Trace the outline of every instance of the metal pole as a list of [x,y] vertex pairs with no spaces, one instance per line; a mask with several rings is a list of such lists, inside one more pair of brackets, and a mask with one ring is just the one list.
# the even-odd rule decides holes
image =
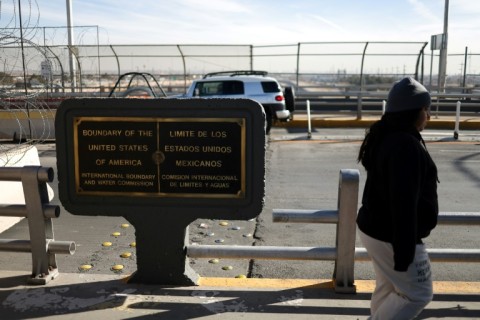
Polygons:
[[[18,0],[19,11],[20,33],[21,50],[22,54],[23,75],[25,96],[28,97],[28,91],[26,73],[26,67],[25,60],[23,36],[23,32],[21,6],[21,0]],[[27,112],[29,116],[28,109],[28,103],[27,105]]]
[[[415,69],[415,79],[419,80],[422,83],[423,83],[424,68],[424,50],[428,42],[425,42],[421,49],[417,58]],[[419,70],[420,60],[421,62],[421,78],[419,79],[419,73],[418,68]]]
[[359,170],[351,169],[342,169],[340,173],[338,204],[339,221],[337,225],[337,235],[336,239],[337,257],[335,263],[335,269],[333,278],[335,282],[335,291],[341,293],[354,293],[356,290],[354,283],[354,265],[355,257],[356,221],[358,203],[359,183]]
[[456,108],[456,115],[455,124],[454,135],[454,139],[456,139],[457,141],[459,134],[459,128],[460,114],[461,102],[459,101],[457,101]]
[[449,0],[445,0],[444,19],[444,24],[443,37],[442,46],[440,50],[440,62],[439,66],[438,87],[438,92],[445,92],[446,76],[447,57],[448,37],[448,16]]
[[[0,180],[5,181],[21,181],[23,172],[25,167],[0,167]],[[54,178],[54,173],[53,168],[49,167],[40,167],[37,171],[37,178],[39,182],[52,182]]]
[[117,69],[118,77],[120,77],[121,73],[121,69],[118,55],[117,54],[112,45],[109,45],[109,46],[113,53],[115,57],[117,65]]
[[194,258],[214,258],[237,259],[256,259],[279,260],[327,260],[331,261],[336,259],[336,248],[318,247],[288,247],[266,246],[257,247],[253,246],[233,246],[201,245],[197,245],[195,246],[187,246],[187,256]]
[[463,81],[462,85],[463,89],[462,88],[462,93],[467,93],[466,86],[466,77],[467,63],[468,51],[468,47],[465,47],[464,67],[463,74]]
[[[64,71],[63,66],[58,56],[54,53],[50,47],[46,46],[46,47],[55,58],[57,61],[59,65],[61,72],[61,78],[62,88],[62,92],[65,92],[64,79]],[[53,78],[52,79],[52,85],[53,83]],[[52,76],[53,77],[53,73]]]
[[[30,240],[6,239],[0,239],[0,251],[9,252],[32,252],[32,244]],[[65,241],[49,241],[47,245],[47,252],[54,254],[66,254],[73,255],[75,251],[76,247],[75,242]]]
[[[427,249],[429,257],[432,262],[446,262],[455,263],[464,262],[468,263],[473,262],[480,262],[480,249]],[[365,248],[355,248],[355,260],[358,261],[363,261],[363,262],[371,260]]]
[[53,229],[51,223],[51,219],[45,219],[43,212],[43,204],[48,202],[48,194],[47,187],[45,182],[41,183],[38,182],[38,173],[41,168],[36,166],[27,166],[22,168],[22,172],[21,177],[26,206],[28,211],[28,223],[31,243],[32,261],[32,277],[29,281],[32,283],[44,284],[58,275],[57,265],[55,258],[55,254],[51,254],[47,253],[48,243],[47,239],[54,239],[53,234]]
[[427,249],[428,254],[432,262],[456,262],[454,263],[463,262],[480,262],[480,249]]
[[357,102],[357,120],[361,120],[362,118],[362,101],[363,85],[364,81],[363,80],[363,73],[365,56],[366,52],[369,42],[366,42],[363,52],[362,57],[361,63],[360,78],[360,91],[358,95]]
[[421,82],[423,85],[424,81],[424,76],[425,60],[424,62],[425,58],[425,54],[423,50],[422,51],[422,55],[421,72]]
[[322,224],[330,223],[334,224],[338,223],[338,210],[307,210],[295,209],[297,210],[289,209],[274,209],[272,213],[273,222],[292,223],[324,223]]
[[432,84],[432,78],[433,62],[433,52],[435,51],[431,50],[431,58],[430,69],[429,86],[429,90],[431,91],[433,87]]
[[27,84],[26,67],[25,60],[23,34],[22,20],[21,5],[21,0],[18,0],[19,12],[20,33],[21,49],[22,54],[23,74],[24,87],[25,97],[25,104],[27,112],[29,128],[29,134],[31,140],[32,138],[32,130],[29,106],[29,104],[27,100],[28,96],[28,88]]
[[[250,45],[250,70],[253,70],[253,45]],[[183,57],[183,52],[182,55]]]
[[[0,216],[26,217],[28,216],[28,211],[26,205],[0,205]],[[60,214],[60,207],[57,205],[43,205],[43,213],[46,218],[58,218]]]
[[308,133],[308,137],[310,140],[312,136],[311,131],[311,121],[310,104],[310,100],[307,100],[306,103],[307,113],[307,117]]
[[185,56],[182,51],[180,45],[177,45],[177,48],[180,53],[182,60],[184,72],[184,93],[186,93],[188,88],[187,87],[187,76],[186,65]]
[[295,88],[298,92],[299,84],[299,76],[300,58],[300,53],[301,43],[299,42],[297,46],[297,60],[296,77],[296,88]]
[[72,92],[75,92],[76,84],[76,68],[73,57],[74,39],[72,23],[72,4],[71,0],[66,0],[67,16],[68,39],[69,55],[70,76],[71,82],[71,88]]
[[98,83],[99,89],[101,86],[101,67],[100,56],[99,33],[99,28],[97,24],[96,28],[97,32],[97,52],[98,70]]
[[480,225],[480,212],[440,212],[438,218],[438,224],[447,225]]

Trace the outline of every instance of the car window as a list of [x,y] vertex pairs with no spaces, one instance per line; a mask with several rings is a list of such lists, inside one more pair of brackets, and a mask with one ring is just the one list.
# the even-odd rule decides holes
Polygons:
[[242,81],[211,81],[207,82],[201,82],[197,83],[195,88],[195,92],[198,92],[198,96],[221,95],[227,95],[244,94],[244,85]]
[[266,93],[280,92],[281,90],[281,89],[278,83],[274,81],[263,81],[261,82],[263,90]]

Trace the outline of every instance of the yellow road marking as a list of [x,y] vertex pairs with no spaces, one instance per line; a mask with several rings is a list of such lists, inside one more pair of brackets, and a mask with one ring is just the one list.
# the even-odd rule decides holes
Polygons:
[[[298,279],[277,279],[255,278],[232,278],[210,277],[201,277],[199,280],[199,286],[216,287],[232,287],[266,289],[288,289],[297,288],[320,289],[334,289],[334,284],[332,280]],[[446,281],[434,281],[433,286],[434,294],[480,294],[480,282]],[[375,287],[375,280],[356,280],[355,282],[357,293],[372,293]]]

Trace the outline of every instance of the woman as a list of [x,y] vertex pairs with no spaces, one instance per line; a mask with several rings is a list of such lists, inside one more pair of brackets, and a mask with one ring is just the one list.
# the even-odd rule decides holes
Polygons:
[[389,93],[385,114],[368,130],[360,149],[358,158],[368,173],[363,195],[362,204],[357,217],[360,238],[372,260],[376,276],[376,287],[371,300],[371,319],[412,319],[418,315],[433,298],[430,262],[422,239],[428,236],[437,223],[438,210],[437,189],[437,168],[429,154],[420,133],[425,128],[429,118],[431,99],[426,88],[409,76],[395,83]]

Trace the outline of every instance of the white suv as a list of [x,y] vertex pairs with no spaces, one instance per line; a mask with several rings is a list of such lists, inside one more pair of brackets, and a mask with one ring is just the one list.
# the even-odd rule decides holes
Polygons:
[[293,116],[294,107],[295,101],[292,87],[286,87],[284,92],[276,79],[267,76],[267,72],[263,71],[228,71],[206,74],[201,80],[194,80],[187,92],[183,97],[216,98],[246,98],[254,100],[261,104],[264,108],[267,122],[266,131],[268,134],[274,121],[289,121]]

